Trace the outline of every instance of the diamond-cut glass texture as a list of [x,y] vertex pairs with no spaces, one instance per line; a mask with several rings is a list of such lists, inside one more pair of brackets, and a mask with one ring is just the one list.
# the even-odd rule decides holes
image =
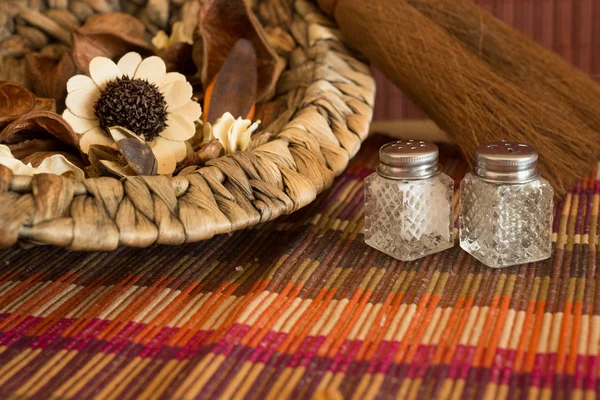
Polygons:
[[365,179],[365,240],[367,244],[399,260],[408,261],[447,249],[453,246],[452,218],[453,214],[453,180],[445,174],[440,174],[427,179],[407,181],[386,179],[375,173]]
[[486,182],[469,172],[461,182],[460,245],[466,251],[486,265],[493,267],[503,267],[543,260],[551,256],[553,204],[553,190],[549,183],[542,178],[523,184],[497,184]]

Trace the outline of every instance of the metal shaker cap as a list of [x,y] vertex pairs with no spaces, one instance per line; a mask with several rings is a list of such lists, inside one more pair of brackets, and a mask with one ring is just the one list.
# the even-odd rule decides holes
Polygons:
[[531,146],[527,144],[513,141],[500,141],[496,142],[486,143],[479,146],[476,151],[476,164],[474,173],[486,181],[496,183],[525,183],[536,179],[539,175],[536,165],[538,157],[538,152]]
[[380,160],[380,164],[377,169],[377,173],[381,176],[390,179],[424,179],[432,176],[440,172],[439,156],[439,152],[438,148],[435,144],[423,141],[409,140],[388,143],[381,147],[379,152]]

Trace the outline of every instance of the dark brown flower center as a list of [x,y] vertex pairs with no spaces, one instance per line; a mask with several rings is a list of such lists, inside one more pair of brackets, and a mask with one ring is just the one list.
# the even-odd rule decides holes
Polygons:
[[155,85],[146,80],[138,79],[130,79],[127,75],[109,82],[101,91],[100,96],[94,106],[95,115],[100,120],[100,127],[106,130],[113,126],[121,126],[130,130],[148,140],[152,139],[165,129],[167,117],[166,104],[164,97]]

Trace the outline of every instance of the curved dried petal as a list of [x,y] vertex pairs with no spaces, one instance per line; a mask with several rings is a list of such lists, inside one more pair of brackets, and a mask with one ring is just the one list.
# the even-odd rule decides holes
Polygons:
[[165,78],[166,74],[166,67],[164,62],[161,58],[156,56],[152,56],[147,58],[142,61],[138,67],[134,77],[137,79],[145,79],[149,82],[160,86]]
[[227,149],[229,145],[229,131],[231,127],[235,121],[235,118],[229,113],[225,113],[222,117],[217,120],[212,126],[212,136],[216,139],[223,145],[224,149]]
[[98,89],[94,90],[89,90],[83,89],[69,93],[66,99],[66,106],[72,113],[82,118],[95,119],[94,106],[100,95],[100,91]]
[[122,76],[122,72],[112,60],[108,58],[104,57],[96,57],[90,62],[89,67],[90,75],[95,83],[99,88],[103,88],[109,81],[113,80]]
[[80,140],[80,148],[83,153],[87,154],[91,145],[98,144],[108,146],[112,145],[115,142],[100,128],[95,128],[83,134]]
[[193,100],[189,100],[185,105],[179,108],[172,111],[172,114],[176,114],[181,116],[192,121],[196,121],[199,120],[202,114],[202,109],[199,103]]
[[155,140],[157,142],[156,146],[167,146],[171,150],[174,155],[177,162],[182,161],[187,156],[188,150],[186,142],[180,141],[174,141],[166,139],[158,136]]
[[193,122],[187,119],[176,114],[168,114],[167,123],[167,128],[160,133],[160,136],[167,139],[175,141],[184,141],[188,140],[194,136],[195,132],[195,127]]
[[67,109],[63,112],[62,116],[71,126],[75,132],[79,134],[83,134],[91,129],[99,126],[99,119],[88,119],[79,117],[75,115]]
[[51,173],[59,175],[67,174],[71,173],[76,180],[81,180],[85,179],[85,175],[83,171],[79,168],[67,160],[62,154],[56,154],[51,156],[44,159],[37,168],[38,173]]
[[96,85],[92,79],[86,75],[76,75],[72,77],[67,81],[67,93],[71,93],[77,90],[88,90],[90,91],[98,89]]
[[167,86],[168,91],[163,92],[165,100],[167,104],[167,111],[171,112],[183,106],[191,99],[193,90],[191,84],[187,82],[182,82],[178,81],[171,85]]
[[175,156],[169,147],[160,145],[155,141],[150,142],[151,149],[155,156],[157,161],[157,173],[163,175],[172,174],[175,170],[177,164]]
[[165,87],[164,91],[169,90],[171,90],[167,88],[168,85],[172,85],[176,82],[185,82],[187,81],[184,75],[180,73],[176,72],[171,72],[167,73],[160,87],[162,91]]
[[133,77],[138,67],[142,60],[141,55],[135,52],[130,52],[121,57],[117,64],[117,66],[124,76]]

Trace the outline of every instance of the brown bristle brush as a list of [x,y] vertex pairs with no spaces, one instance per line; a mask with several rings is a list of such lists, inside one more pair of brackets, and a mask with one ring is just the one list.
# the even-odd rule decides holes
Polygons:
[[472,52],[493,67],[496,72],[506,79],[522,87],[531,97],[542,101],[550,107],[569,107],[573,117],[579,118],[600,134],[600,86],[586,74],[564,60],[557,54],[548,50],[490,14],[470,0],[407,0],[409,4],[460,41]]
[[548,98],[506,78],[450,34],[404,0],[381,0],[374,2],[359,0],[319,0],[319,5],[327,12],[334,10],[333,15],[341,30],[352,44],[420,106],[440,127],[453,137],[471,164],[476,147],[483,142],[506,139],[521,141],[533,145],[540,153],[539,167],[542,173],[551,183],[558,195],[562,195],[582,176],[589,171],[600,149],[597,133],[588,124],[573,116],[572,104],[567,105],[563,100],[549,103]]

